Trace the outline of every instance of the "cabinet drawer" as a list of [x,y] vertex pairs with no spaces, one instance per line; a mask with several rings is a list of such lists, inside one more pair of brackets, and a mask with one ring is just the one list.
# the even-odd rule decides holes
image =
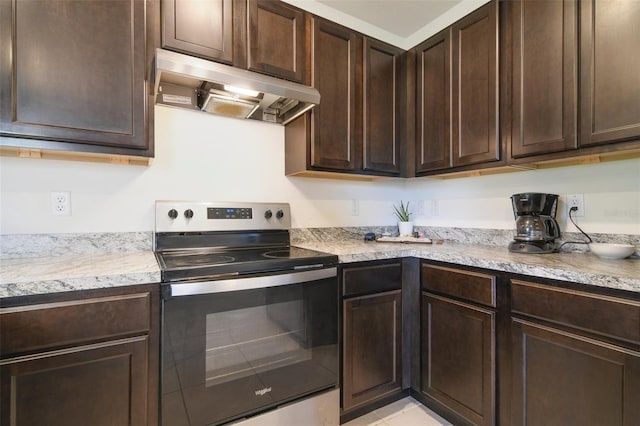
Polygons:
[[553,287],[517,280],[511,280],[512,300],[512,311],[558,323],[633,342],[640,343],[640,301],[629,300],[566,289]]
[[432,291],[445,294],[496,308],[496,277],[492,275],[437,266],[425,264],[422,264],[421,273],[421,284],[423,290]]
[[1,357],[44,349],[102,340],[119,336],[146,333],[150,328],[150,293],[138,293],[128,295],[32,305],[0,309],[0,353]]
[[402,273],[401,262],[394,263],[374,264],[365,266],[353,267],[345,267],[342,272],[343,294],[345,297],[354,295],[401,289],[402,285]]

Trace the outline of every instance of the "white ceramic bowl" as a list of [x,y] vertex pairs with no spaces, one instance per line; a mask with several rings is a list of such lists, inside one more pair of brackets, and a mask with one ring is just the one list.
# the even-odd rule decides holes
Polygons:
[[597,255],[598,257],[606,259],[621,259],[625,258],[629,256],[635,252],[635,246],[628,244],[602,243],[590,243],[589,246],[590,251]]

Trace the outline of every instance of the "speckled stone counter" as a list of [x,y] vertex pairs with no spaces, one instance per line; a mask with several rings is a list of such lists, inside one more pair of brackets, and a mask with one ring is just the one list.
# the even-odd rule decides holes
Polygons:
[[131,252],[96,254],[81,254],[47,257],[0,259],[0,298],[28,295],[103,288],[160,282],[160,271],[153,252]]
[[0,236],[0,299],[9,297],[70,291],[104,288],[160,282],[160,270],[151,248],[151,233],[107,233],[103,234],[84,234],[6,235]]
[[[342,228],[318,228],[292,229],[292,244],[302,247],[337,254],[341,263],[401,257],[408,256],[537,277],[568,281],[636,292],[640,292],[640,259],[604,260],[588,252],[588,246],[573,242],[586,241],[583,235],[576,233],[564,233],[557,241],[562,248],[561,253],[535,255],[510,253],[506,247],[513,238],[514,230],[504,229],[418,227],[413,228],[428,238],[445,240],[443,245],[433,244],[363,242],[364,233],[371,232],[379,235],[394,235],[398,227],[347,227]],[[611,242],[636,245],[636,256],[640,255],[640,234],[591,234],[595,242]]]
[[322,242],[316,241],[296,242],[296,246],[337,254],[341,263],[414,256],[415,257],[506,272],[573,282],[631,291],[640,292],[640,259],[605,260],[589,253],[560,253],[538,255],[510,253],[506,247],[450,242],[446,241],[442,244],[420,244],[388,243],[352,241],[332,241]]
[[[302,247],[337,254],[342,263],[410,256],[507,272],[632,291],[640,293],[640,259],[603,260],[590,253],[565,253],[538,255],[516,254],[508,252],[506,245],[510,239],[510,232],[502,230],[430,229],[429,238],[444,238],[444,244],[436,245],[363,242],[362,235],[366,232],[392,232],[394,227],[371,228],[334,228],[292,229],[292,244]],[[134,233],[37,235],[18,236],[0,235],[0,298],[161,282],[160,271],[152,250],[152,236],[150,232]],[[640,236],[617,236],[617,242],[628,242],[640,247]],[[601,236],[610,240],[613,236]]]

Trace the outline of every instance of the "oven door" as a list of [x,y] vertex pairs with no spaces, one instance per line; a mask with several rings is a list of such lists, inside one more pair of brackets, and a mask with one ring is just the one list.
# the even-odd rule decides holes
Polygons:
[[255,414],[295,400],[338,386],[338,284],[336,267],[300,272],[226,280],[166,284],[163,293],[161,404],[162,426],[221,424]]

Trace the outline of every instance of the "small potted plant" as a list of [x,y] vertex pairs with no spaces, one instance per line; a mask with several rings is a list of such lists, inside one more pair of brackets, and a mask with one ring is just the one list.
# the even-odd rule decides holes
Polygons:
[[410,218],[411,214],[412,214],[409,210],[409,202],[406,203],[406,206],[401,200],[400,206],[394,206],[394,214],[398,220],[398,227],[400,236],[411,236],[413,232],[413,223]]

